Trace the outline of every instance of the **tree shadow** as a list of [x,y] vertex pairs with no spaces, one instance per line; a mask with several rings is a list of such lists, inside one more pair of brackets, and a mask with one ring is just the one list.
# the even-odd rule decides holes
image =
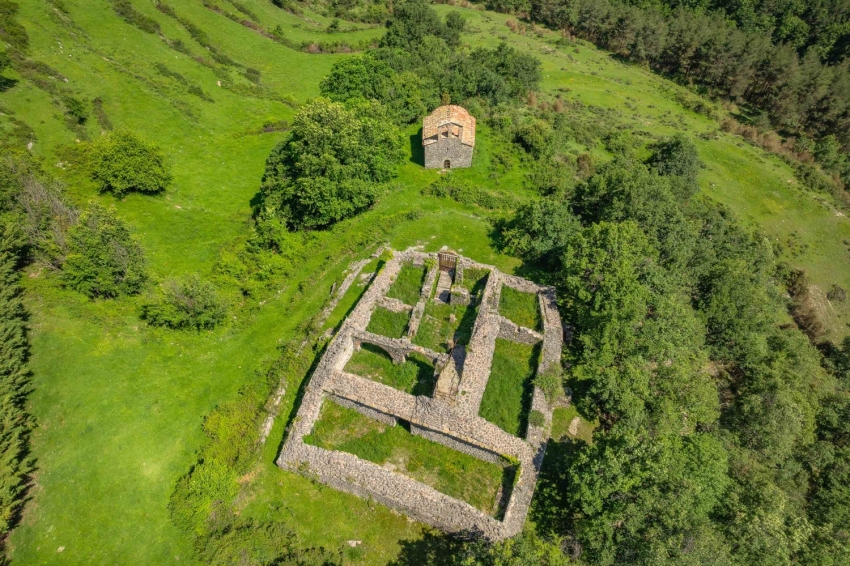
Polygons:
[[582,441],[566,440],[549,440],[528,517],[535,523],[540,533],[566,533],[572,528],[572,511],[565,500],[565,496],[573,487],[570,483],[570,476],[566,473],[570,463],[584,444]]
[[19,81],[15,79],[6,77],[0,76],[0,93],[3,93],[7,91],[16,86]]
[[388,566],[450,566],[462,563],[462,557],[469,554],[470,546],[470,539],[475,538],[473,534],[454,536],[434,531],[429,531],[420,539],[414,540],[400,541],[401,550],[396,559],[388,564]]
[[424,167],[424,149],[422,145],[422,128],[419,128],[418,132],[410,136],[409,140],[411,157],[410,158],[410,162],[415,163]]

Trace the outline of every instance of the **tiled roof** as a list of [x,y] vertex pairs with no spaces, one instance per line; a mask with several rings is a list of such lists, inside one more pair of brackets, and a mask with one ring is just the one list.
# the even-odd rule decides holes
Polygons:
[[454,105],[440,106],[423,119],[423,145],[428,145],[437,141],[441,126],[453,125],[457,127],[450,128],[450,133],[455,137],[460,137],[461,143],[472,147],[475,143],[475,136],[476,120],[462,107]]

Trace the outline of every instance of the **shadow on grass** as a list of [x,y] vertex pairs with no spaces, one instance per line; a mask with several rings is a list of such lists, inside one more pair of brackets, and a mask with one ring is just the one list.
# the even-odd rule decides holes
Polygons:
[[15,79],[0,76],[0,93],[3,93],[13,88],[19,81]]
[[577,457],[579,451],[585,446],[584,442],[567,440],[561,441],[550,440],[548,444],[529,513],[529,517],[534,523],[540,533],[566,533],[572,528],[572,511],[568,507],[565,496],[573,488],[568,471],[570,463]]
[[[357,298],[347,310],[338,324],[334,328],[334,333],[338,332],[342,325],[347,319],[358,305],[360,300],[365,293],[371,286],[374,279],[381,270],[385,264],[384,260],[379,259],[371,278],[368,283],[364,285]],[[355,280],[349,290],[350,291],[357,284]],[[341,300],[345,298],[344,295]]]
[[424,167],[424,149],[422,143],[422,128],[420,128],[416,134],[411,135],[409,139],[410,145],[410,154],[411,152],[410,162],[415,163]]
[[457,537],[435,531],[425,532],[421,539],[404,541],[399,542],[401,550],[396,560],[390,562],[387,566],[451,566],[463,563],[463,557],[470,554],[470,539],[474,538],[473,534]]

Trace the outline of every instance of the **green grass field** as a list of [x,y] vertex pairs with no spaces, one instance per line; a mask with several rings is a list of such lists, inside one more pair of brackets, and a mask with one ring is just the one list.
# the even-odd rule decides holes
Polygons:
[[501,290],[499,304],[499,314],[520,326],[536,330],[543,330],[543,325],[537,294],[519,292],[507,286],[503,286]]
[[381,307],[376,307],[371,317],[367,327],[367,331],[391,338],[400,338],[405,335],[410,317],[410,311],[405,311],[396,313]]
[[580,440],[586,443],[592,443],[592,436],[595,424],[582,417],[573,405],[565,408],[561,407],[556,408],[553,412],[551,430],[550,434],[551,438],[557,441],[561,441],[565,439],[576,440]]
[[539,361],[540,345],[531,346],[505,340],[497,339],[490,374],[479,411],[479,415],[507,432],[519,436],[525,435],[533,390],[532,381]]
[[426,272],[425,268],[416,266],[409,264],[404,264],[401,269],[397,277],[388,290],[386,296],[390,298],[395,298],[410,306],[415,306],[419,300]]
[[410,433],[404,426],[389,426],[364,416],[352,409],[345,408],[330,402],[324,402],[319,419],[305,442],[330,450],[337,450],[353,454],[361,458],[384,466],[428,485],[447,495],[466,501],[475,507],[492,515],[498,512],[497,494],[509,472],[505,467],[483,461]]
[[[12,533],[9,544],[12,564],[194,564],[192,542],[171,524],[166,504],[176,482],[193,464],[202,439],[201,420],[215,406],[231,398],[275,357],[278,344],[296,335],[299,324],[319,313],[350,262],[366,257],[384,242],[399,250],[417,244],[432,252],[445,246],[512,274],[520,262],[499,252],[491,238],[492,224],[482,209],[420,194],[438,175],[415,162],[417,125],[412,126],[411,158],[399,169],[398,187],[367,212],[325,233],[308,236],[317,251],[266,301],[220,330],[200,334],[151,329],[139,320],[136,298],[92,302],[59,287],[53,274],[34,265],[24,279],[31,328],[33,384],[30,406],[38,425],[31,443],[38,470],[21,525]],[[250,233],[251,203],[257,193],[266,158],[285,133],[263,130],[263,125],[291,119],[297,105],[319,94],[318,83],[336,61],[351,55],[309,54],[282,46],[206,8],[200,0],[173,3],[176,11],[203,29],[226,55],[261,72],[261,88],[255,89],[234,70],[227,71],[235,87],[218,86],[218,74],[118,18],[107,0],[62,0],[69,13],[61,15],[47,0],[20,2],[20,20],[30,34],[31,57],[58,70],[67,80],[62,88],[89,104],[98,97],[113,126],[129,128],[162,147],[173,165],[174,185],[162,196],[129,195],[122,200],[99,194],[65,149],[101,133],[93,115],[82,130],[70,129],[51,95],[10,70],[5,74],[19,81],[0,95],[3,129],[13,117],[33,129],[33,153],[68,184],[69,197],[80,206],[91,200],[114,206],[142,242],[155,279],[197,271],[208,275],[221,250],[239,245]],[[706,166],[699,178],[704,193],[727,205],[773,242],[784,244],[783,259],[807,271],[812,282],[825,292],[835,283],[849,290],[848,247],[850,224],[828,196],[801,188],[786,163],[721,132],[716,139],[695,139]],[[718,123],[684,109],[674,98],[682,88],[588,46],[554,47],[557,34],[520,35],[509,32],[502,14],[460,9],[471,25],[464,42],[494,47],[501,40],[538,55],[544,64],[543,97],[561,96],[606,109],[627,126],[657,135],[715,132]],[[263,463],[245,480],[238,504],[244,517],[262,518],[279,514],[289,516],[306,544],[346,550],[346,540],[364,540],[361,554],[351,560],[359,564],[388,564],[398,552],[400,541],[420,538],[422,527],[381,507],[280,470],[273,463],[285,426],[279,419],[263,452]],[[359,41],[380,36],[380,28],[360,26],[357,32],[325,34],[329,19],[307,11],[299,18],[262,0],[243,0],[269,29],[279,25],[292,41]],[[527,200],[523,168],[493,173],[493,134],[483,122],[478,129],[473,167],[451,174]],[[182,27],[147,3],[134,0],[132,5],[159,23],[166,38],[183,41],[196,56],[205,52]],[[822,302],[830,339],[847,335],[850,304]],[[508,428],[520,429],[521,388],[510,382],[511,411],[495,411],[500,404],[485,400]],[[336,327],[366,287],[352,286],[326,324]],[[211,97],[211,103],[189,93],[185,84],[161,72],[162,65]],[[293,407],[296,392],[286,393],[283,415]],[[605,160],[603,148],[575,148]],[[441,14],[459,8],[437,5]]]
[[434,373],[434,366],[427,360],[415,353],[408,356],[407,361],[401,364],[394,364],[390,356],[379,347],[364,343],[359,351],[355,352],[344,368],[347,372],[362,376],[414,395],[421,395],[430,396],[433,392],[436,381]]

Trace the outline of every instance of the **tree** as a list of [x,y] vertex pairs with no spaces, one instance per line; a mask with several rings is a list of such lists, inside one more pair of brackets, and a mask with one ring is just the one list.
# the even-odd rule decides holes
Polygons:
[[413,51],[421,49],[425,38],[430,35],[444,40],[448,46],[453,47],[458,46],[460,39],[460,31],[456,26],[456,21],[452,22],[453,27],[449,27],[439,16],[426,0],[406,0],[396,5],[394,11],[392,20],[388,21],[386,34],[381,41],[381,46],[401,48]]
[[422,79],[411,71],[397,72],[386,62],[368,53],[362,56],[343,59],[334,64],[329,75],[322,80],[320,87],[322,95],[335,102],[345,102],[361,98],[379,101],[387,107],[390,114],[400,123],[410,123],[422,116],[428,110],[425,101],[427,95],[423,90]]
[[127,227],[117,216],[114,209],[107,209],[93,201],[81,215],[78,223],[70,230],[68,238],[68,255],[62,269],[62,279],[67,286],[91,297],[103,297],[107,298],[138,293],[146,279],[144,253],[139,243],[131,235]]
[[699,189],[697,178],[700,169],[703,165],[700,159],[695,145],[689,138],[682,134],[677,134],[672,137],[661,141],[655,146],[655,150],[649,161],[650,166],[661,175],[666,176],[679,177],[681,181],[671,186],[675,195],[684,200],[691,198]]
[[25,242],[18,228],[5,218],[0,218],[0,552],[3,548],[3,541],[16,520],[23,501],[33,463],[27,455],[29,435],[33,423],[26,410],[26,397],[29,390],[29,371],[26,364],[29,350],[26,328],[26,315],[21,298],[18,267]]
[[522,258],[527,262],[541,264],[553,271],[559,269],[565,248],[575,234],[581,228],[577,217],[573,215],[566,203],[558,198],[545,198],[520,208],[513,219],[502,227],[502,237],[506,248],[509,252]]
[[727,455],[721,443],[709,434],[654,436],[639,432],[613,430],[594,436],[594,444],[582,446],[563,473],[567,487],[565,494],[567,508],[573,513],[575,534],[582,543],[582,562],[604,566],[619,564],[703,564],[730,565],[726,543],[709,522],[710,515],[718,504],[729,482],[726,477]]
[[142,318],[153,326],[163,326],[174,329],[194,329],[201,330],[213,328],[223,321],[227,311],[227,305],[215,285],[207,281],[202,280],[198,274],[191,274],[183,278],[166,280],[157,293],[147,299],[142,306]]
[[123,129],[111,132],[92,143],[92,178],[103,192],[111,192],[119,197],[130,191],[136,191],[146,193],[155,193],[164,190],[172,180],[172,175],[163,155],[157,146],[145,142],[128,130]]
[[668,266],[683,266],[690,259],[696,238],[696,233],[680,209],[677,200],[674,196],[668,179],[649,171],[641,164],[625,159],[616,159],[577,188],[576,195],[576,212],[587,220],[617,222],[630,220],[637,222],[645,233],[655,240],[655,245],[661,253],[661,262]]
[[322,228],[354,215],[373,204],[382,189],[381,185],[395,176],[395,168],[402,158],[402,137],[379,103],[361,101],[348,107],[320,97],[306,105],[295,116],[291,135],[275,148],[267,161],[262,190],[261,221],[279,218],[295,229],[311,229]]

